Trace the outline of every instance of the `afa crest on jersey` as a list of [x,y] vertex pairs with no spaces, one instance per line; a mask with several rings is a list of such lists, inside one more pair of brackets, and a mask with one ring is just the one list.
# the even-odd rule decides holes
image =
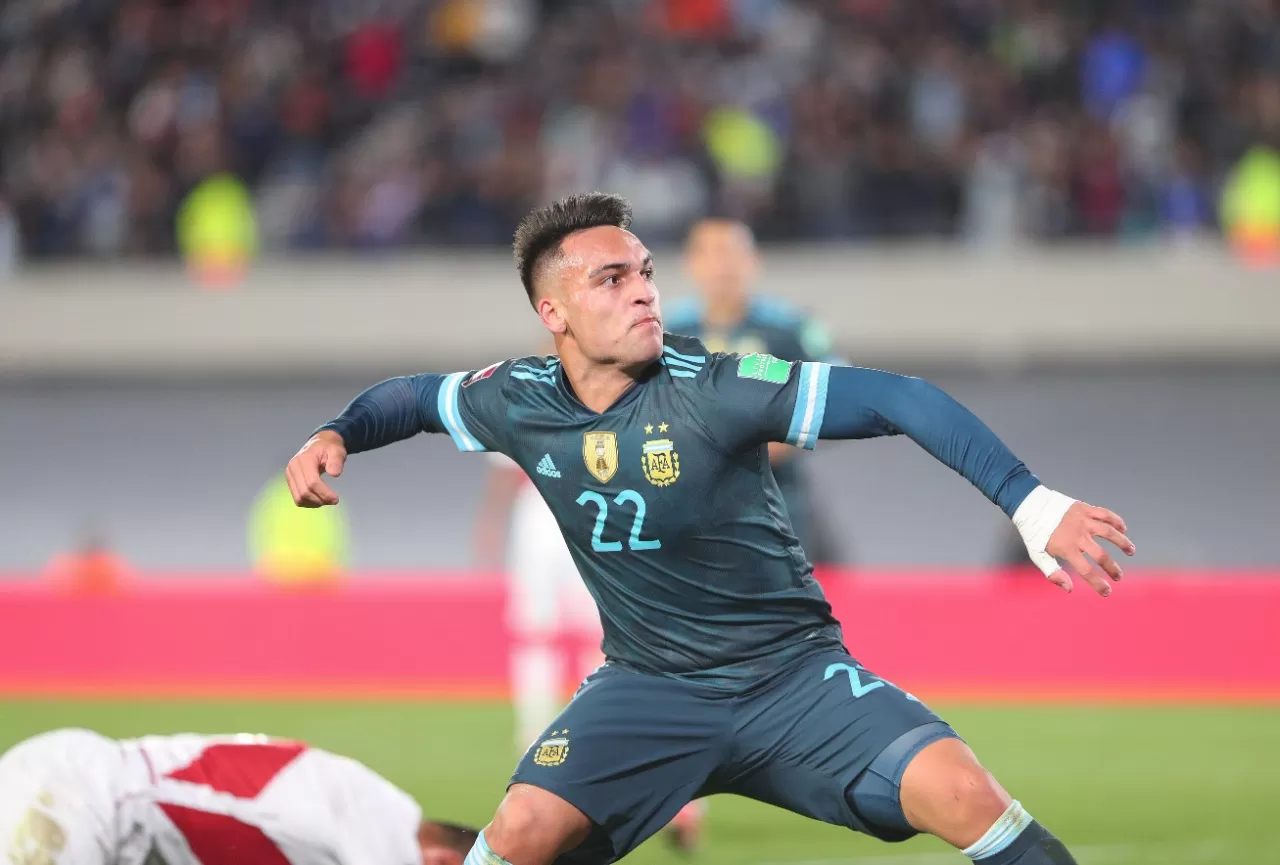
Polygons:
[[618,466],[618,450],[616,433],[607,431],[584,432],[583,456],[586,467],[593,477],[602,483],[607,483],[616,473]]
[[[646,479],[655,486],[664,487],[675,483],[680,474],[679,455],[674,449],[674,443],[669,437],[645,441],[643,445],[642,466]],[[663,423],[660,429],[665,432],[667,425]]]
[[533,756],[533,762],[537,765],[547,767],[559,766],[566,761],[569,751],[568,729],[552,731],[551,736],[540,743]]

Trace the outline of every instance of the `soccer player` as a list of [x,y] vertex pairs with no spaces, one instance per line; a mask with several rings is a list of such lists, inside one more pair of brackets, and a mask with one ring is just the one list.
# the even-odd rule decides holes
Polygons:
[[420,806],[407,794],[357,761],[298,743],[253,735],[219,736],[175,735],[116,741],[87,730],[63,728],[22,741],[0,757],[0,860],[13,865],[388,865],[461,865],[478,833],[452,824],[423,820]]
[[[477,547],[481,562],[494,564],[496,551],[507,546],[504,568],[509,584],[505,616],[513,637],[509,668],[513,693],[517,753],[527,750],[563,707],[562,692],[566,669],[584,678],[603,662],[599,647],[602,635],[594,601],[581,578],[555,518],[538,489],[514,461],[494,451],[477,527]],[[695,799],[680,810],[663,832],[668,843],[686,854],[700,846],[707,803]],[[548,455],[534,471],[553,478],[559,471]],[[506,523],[511,529],[504,545],[500,528]]]
[[[582,580],[554,516],[532,481],[515,462],[495,452],[477,525],[477,546],[482,562],[489,565],[502,564],[508,581],[506,617],[513,639],[509,669],[515,712],[517,753],[526,750],[563,707],[565,682],[571,677],[581,680],[604,661],[599,650],[602,635],[595,603]],[[534,468],[535,474],[554,479],[561,471],[549,457]],[[510,526],[504,544],[501,527]],[[506,547],[505,561],[499,554]]]
[[[787,302],[753,293],[751,288],[760,264],[751,228],[738,220],[705,219],[694,225],[687,238],[684,257],[686,270],[699,290],[699,297],[680,301],[664,312],[662,325],[669,332],[698,338],[711,353],[751,354],[764,352],[786,361],[835,363],[829,336],[823,326]],[[767,445],[774,476],[784,501],[793,531],[812,561],[823,562],[835,556],[812,506],[802,466],[795,458],[800,451],[784,443],[772,442]]]
[[[524,468],[548,502],[600,610],[607,663],[586,681],[540,742],[521,759],[498,811],[467,858],[467,865],[606,863],[622,857],[663,826],[690,800],[719,792],[742,795],[891,841],[931,833],[986,865],[1060,865],[1074,861],[1064,845],[1004,791],[955,731],[919,701],[861,665],[852,654],[787,520],[765,451],[770,441],[811,449],[820,440],[904,434],[967,479],[1014,520],[1033,560],[1053,583],[1069,591],[1073,582],[1054,557],[1065,559],[1085,582],[1105,597],[1122,572],[1098,539],[1134,554],[1121,517],[1044,487],[989,428],[954,400],[924,381],[875,370],[708,352],[701,342],[664,333],[652,255],[628,229],[630,207],[617,197],[595,193],[570,197],[528,215],[517,229],[514,258],[530,303],[556,340],[558,357],[511,360],[484,372],[392,378],[365,391],[307,441],[288,464],[287,476],[300,506],[336,505],[340,500],[322,475],[340,475],[347,456],[428,431],[449,433],[461,451],[501,450]],[[531,470],[549,454],[561,477],[542,477]]]

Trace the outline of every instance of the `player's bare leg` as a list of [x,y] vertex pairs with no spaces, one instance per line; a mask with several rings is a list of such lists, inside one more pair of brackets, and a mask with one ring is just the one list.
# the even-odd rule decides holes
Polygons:
[[557,857],[581,844],[590,832],[591,822],[582,812],[563,799],[543,789],[526,784],[511,785],[493,820],[480,834],[464,865],[550,865]]
[[1029,815],[979,762],[969,747],[957,738],[945,738],[926,746],[909,763],[901,779],[900,803],[907,820],[916,829],[942,838],[982,865],[1074,865],[1075,861],[1062,843]]

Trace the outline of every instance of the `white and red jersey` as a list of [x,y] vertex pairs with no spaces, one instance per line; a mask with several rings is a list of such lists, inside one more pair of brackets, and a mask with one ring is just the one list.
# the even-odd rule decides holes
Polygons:
[[[216,737],[192,735],[156,736],[118,742],[83,731],[54,731],[15,747],[21,760],[0,759],[0,786],[10,780],[54,821],[68,840],[65,853],[51,860],[64,865],[422,865],[418,839],[421,810],[411,797],[357,761],[298,743],[253,735]],[[24,804],[0,793],[0,822],[21,822]],[[83,789],[98,793],[91,801],[78,792]]]

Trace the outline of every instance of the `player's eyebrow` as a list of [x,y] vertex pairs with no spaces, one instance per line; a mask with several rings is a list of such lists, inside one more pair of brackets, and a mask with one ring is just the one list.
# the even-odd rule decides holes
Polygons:
[[[610,270],[625,271],[629,269],[629,264],[625,262],[615,262],[602,265],[589,273],[588,279],[594,279],[599,276]],[[645,257],[641,264],[640,269],[642,270],[653,264],[653,256],[650,254]]]

